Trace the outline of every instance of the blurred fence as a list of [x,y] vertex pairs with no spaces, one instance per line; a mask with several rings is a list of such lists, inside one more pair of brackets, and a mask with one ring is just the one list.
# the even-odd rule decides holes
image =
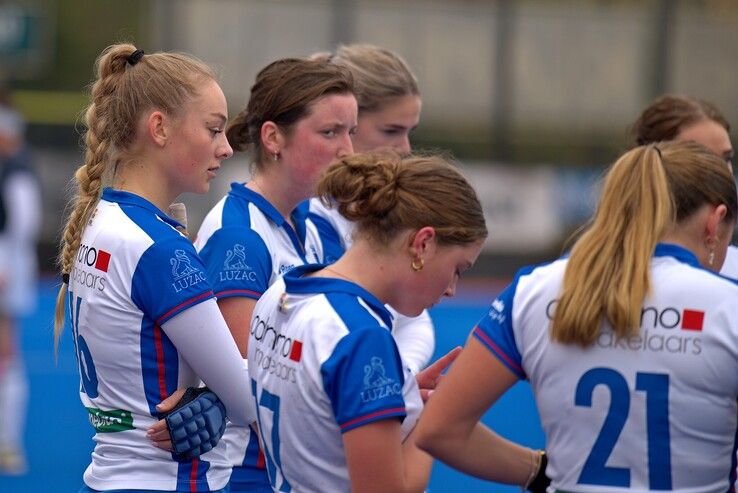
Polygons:
[[[48,268],[65,201],[63,190],[80,161],[78,120],[85,100],[81,89],[89,80],[94,54],[110,43],[130,37],[148,51],[167,49],[188,51],[205,59],[219,70],[232,115],[244,105],[256,72],[272,59],[333,49],[340,42],[371,42],[402,53],[419,77],[424,104],[421,124],[414,137],[415,146],[449,149],[465,164],[485,204],[491,231],[480,273],[509,272],[519,263],[558,254],[562,240],[590,211],[596,175],[626,146],[626,131],[643,106],[656,94],[667,91],[694,95],[714,102],[735,125],[738,120],[735,61],[738,57],[738,3],[734,0],[429,0],[279,0],[130,0],[125,8],[113,0],[85,3],[80,0],[28,0],[29,12],[44,12],[38,25],[58,34],[44,52],[54,54],[37,75],[44,83],[26,78],[11,79],[17,105],[30,118],[30,139],[37,152],[46,198],[42,260]],[[246,158],[235,158],[225,164],[223,173],[207,197],[186,196],[194,226],[224,191],[231,178],[244,180],[248,175]],[[87,17],[99,18],[80,31],[71,5],[83,7]],[[68,81],[79,77],[79,93],[54,89],[54,80]],[[76,74],[60,76],[71,67]]]

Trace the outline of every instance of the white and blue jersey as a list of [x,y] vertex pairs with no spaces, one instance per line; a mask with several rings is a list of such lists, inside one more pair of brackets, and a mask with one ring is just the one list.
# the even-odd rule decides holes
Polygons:
[[[239,183],[233,183],[228,194],[215,205],[205,218],[195,241],[195,246],[206,267],[207,277],[212,285],[217,298],[242,297],[258,300],[266,290],[283,274],[296,266],[323,261],[323,247],[316,227],[308,218],[307,204],[297,208],[292,215],[293,228],[289,223],[264,197]],[[223,439],[227,444],[229,460],[233,466],[232,488],[237,489],[241,483],[247,484],[261,476],[266,482],[264,457],[259,448],[258,438],[249,427],[240,427],[229,423]]]
[[556,490],[586,492],[675,490],[680,491],[728,491],[734,482],[738,418],[738,287],[734,282],[701,268],[694,254],[675,245],[658,244],[651,262],[651,291],[642,308],[640,334],[618,340],[606,322],[592,347],[552,343],[548,332],[568,259],[561,259],[548,265],[522,270],[511,285],[493,302],[489,312],[472,332],[518,378],[530,380],[546,436],[549,461],[547,472]]
[[199,492],[220,489],[226,485],[230,472],[223,446],[218,446],[195,461],[177,462],[169,452],[156,448],[146,436],[146,430],[159,419],[155,406],[178,388],[199,384],[199,380],[160,327],[181,312],[213,297],[203,266],[190,242],[175,229],[178,224],[145,199],[127,192],[106,189],[85,229],[70,274],[68,291],[67,324],[71,326],[81,379],[80,397],[95,431],[92,461],[84,474],[85,484],[97,490],[130,489],[173,490]]
[[291,217],[296,229],[262,196],[239,183],[233,183],[228,194],[215,205],[205,218],[195,240],[195,246],[207,269],[207,275],[217,298],[242,297],[258,300],[265,290],[281,275],[298,265],[322,262],[324,257],[322,242],[315,225],[308,218],[307,204],[296,209]]
[[303,207],[307,206],[309,211],[309,218],[317,227],[326,250],[325,255],[324,262],[328,264],[332,263],[339,259],[349,248],[353,242],[354,223],[350,221],[341,215],[336,208],[328,207],[322,202],[320,198],[314,197],[303,203]]
[[725,260],[720,272],[720,274],[733,279],[738,279],[738,246],[730,245],[727,250]]
[[248,347],[249,371],[258,407],[259,429],[265,450],[273,491],[316,492],[350,491],[351,487],[342,439],[343,433],[378,420],[402,419],[402,438],[406,437],[417,422],[422,404],[416,381],[411,372],[403,363],[390,332],[391,316],[383,304],[362,288],[350,282],[333,278],[303,277],[322,266],[304,266],[292,270],[270,287],[257,303],[252,320]]

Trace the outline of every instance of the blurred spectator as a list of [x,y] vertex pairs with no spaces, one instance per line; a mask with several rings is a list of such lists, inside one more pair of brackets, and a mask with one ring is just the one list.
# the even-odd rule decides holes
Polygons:
[[19,345],[19,320],[35,310],[37,299],[37,281],[38,271],[36,245],[41,223],[41,195],[38,180],[30,165],[30,153],[24,141],[24,122],[20,114],[7,104],[8,98],[0,95],[0,435],[0,474],[24,474],[27,468],[23,443],[23,438],[28,390],[28,385]]

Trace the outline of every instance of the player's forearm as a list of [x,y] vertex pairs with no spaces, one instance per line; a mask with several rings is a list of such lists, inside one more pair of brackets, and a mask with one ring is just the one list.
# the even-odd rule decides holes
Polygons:
[[229,419],[239,425],[248,425],[256,420],[254,404],[249,385],[248,370],[237,348],[214,300],[208,300],[192,307],[171,319],[162,327],[179,352],[200,378],[220,399],[225,405]]
[[470,475],[486,480],[509,484],[521,485],[526,483],[530,477],[536,452],[528,448],[520,446],[498,435],[481,423],[477,423],[470,433],[455,433],[450,430],[423,436],[421,444],[422,448],[451,467]]

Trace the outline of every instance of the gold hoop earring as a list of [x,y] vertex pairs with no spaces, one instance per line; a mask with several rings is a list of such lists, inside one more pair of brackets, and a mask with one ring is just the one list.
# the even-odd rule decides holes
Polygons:
[[418,258],[419,259],[413,259],[411,262],[411,268],[414,272],[418,272],[423,269],[424,265],[424,261],[422,259]]

